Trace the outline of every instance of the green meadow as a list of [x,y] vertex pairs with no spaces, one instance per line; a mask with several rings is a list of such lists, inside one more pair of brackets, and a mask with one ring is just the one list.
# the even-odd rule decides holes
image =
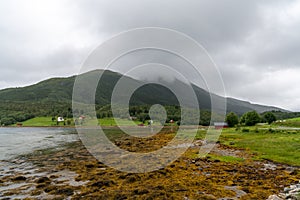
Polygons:
[[[253,159],[265,159],[270,160],[281,163],[292,165],[300,166],[300,130],[283,130],[272,128],[267,129],[263,128],[261,129],[256,127],[248,128],[237,130],[233,128],[227,129],[223,129],[223,132],[220,138],[220,142],[228,146],[240,148],[247,150],[255,155]],[[250,130],[245,133],[245,129]]]
[[[22,123],[23,126],[35,126],[39,127],[37,126],[43,127],[52,126],[56,126],[56,122],[54,121],[52,121],[52,117],[36,117],[31,119],[30,119],[23,122]],[[16,125],[17,124],[13,125],[16,126]]]
[[[56,120],[52,121],[52,117],[36,117],[25,121],[21,123],[23,125],[21,126],[32,127],[41,127],[64,126],[64,122],[60,122],[57,126],[57,124]],[[83,122],[83,125],[87,126],[91,125],[97,125],[99,124],[103,126],[117,126],[117,125],[116,121],[112,118],[104,118],[102,119],[95,120],[91,119],[88,119]],[[123,126],[127,126],[132,125],[132,121],[131,120],[127,119],[118,119],[118,125]],[[67,120],[71,121],[71,123],[70,125],[74,126],[74,122],[73,119],[65,119],[65,125],[67,126]],[[133,121],[136,124],[143,124],[141,121]],[[15,126],[17,126],[17,124],[12,125]],[[145,126],[146,124],[146,123],[144,124]]]

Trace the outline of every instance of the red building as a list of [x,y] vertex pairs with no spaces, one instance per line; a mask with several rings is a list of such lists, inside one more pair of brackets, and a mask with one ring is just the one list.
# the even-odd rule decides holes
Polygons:
[[214,122],[214,126],[216,130],[217,129],[228,128],[228,124],[225,122]]

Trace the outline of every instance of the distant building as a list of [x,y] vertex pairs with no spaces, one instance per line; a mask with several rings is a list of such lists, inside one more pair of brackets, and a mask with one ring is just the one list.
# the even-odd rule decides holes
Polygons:
[[64,118],[62,117],[58,117],[57,120],[57,122],[64,122]]
[[86,117],[83,115],[82,114],[79,118],[79,120],[84,120]]
[[131,116],[130,115],[129,120],[137,120],[137,117],[133,116]]
[[225,122],[214,122],[214,126],[216,130],[217,129],[228,128],[228,124]]

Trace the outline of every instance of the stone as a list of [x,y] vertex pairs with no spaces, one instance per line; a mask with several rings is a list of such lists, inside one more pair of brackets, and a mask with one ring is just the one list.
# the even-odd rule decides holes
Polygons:
[[284,187],[284,192],[287,193],[292,190],[291,188],[287,187],[285,189]]
[[270,196],[269,197],[267,200],[284,200],[276,195],[272,195]]

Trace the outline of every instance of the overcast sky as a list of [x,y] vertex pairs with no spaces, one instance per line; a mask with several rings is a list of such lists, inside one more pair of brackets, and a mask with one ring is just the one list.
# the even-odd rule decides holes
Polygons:
[[277,1],[269,1],[253,0],[249,1],[229,0],[184,1],[172,0],[87,0],[26,0],[0,0],[0,88],[25,86],[51,77],[72,75],[78,73],[81,65],[91,51],[104,41],[118,33],[133,28],[150,26],[170,28],[187,34],[204,46],[221,71],[225,86],[227,96],[233,97],[257,103],[276,106],[300,112],[300,1],[287,0]]

